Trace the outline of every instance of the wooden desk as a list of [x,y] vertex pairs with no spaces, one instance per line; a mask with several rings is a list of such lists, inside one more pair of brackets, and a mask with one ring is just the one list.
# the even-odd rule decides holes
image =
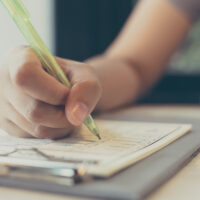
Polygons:
[[[195,200],[200,200],[200,153],[184,168],[170,180],[164,185],[152,194],[147,200],[178,200],[176,199],[186,200],[190,199]],[[144,116],[144,115],[152,119],[152,120],[157,117],[163,118],[172,118],[187,119],[189,123],[189,121],[193,119],[200,119],[200,106],[141,106],[131,109],[127,109],[120,111],[120,114],[130,115],[137,115],[137,118]],[[80,199],[61,196],[44,193],[40,193],[36,192],[20,190],[0,187],[0,191],[1,199],[12,200],[20,199],[21,200],[47,200],[45,199],[52,200],[80,200]],[[112,114],[119,114],[118,112]]]

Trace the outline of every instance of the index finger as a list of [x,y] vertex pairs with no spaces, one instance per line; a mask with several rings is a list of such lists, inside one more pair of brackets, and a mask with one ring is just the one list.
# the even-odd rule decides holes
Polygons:
[[29,48],[23,48],[15,50],[11,56],[11,58],[9,61],[9,72],[11,80],[15,85],[21,89],[26,93],[34,98],[52,105],[64,105],[66,101],[69,90],[68,88],[59,82],[53,77],[43,70],[41,63],[39,59],[35,53]]

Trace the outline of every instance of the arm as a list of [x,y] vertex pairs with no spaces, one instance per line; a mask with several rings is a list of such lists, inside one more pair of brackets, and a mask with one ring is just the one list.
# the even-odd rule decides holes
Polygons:
[[154,85],[155,83],[164,72],[167,61],[180,44],[190,28],[191,22],[186,14],[180,10],[167,0],[143,0],[138,5],[135,11],[131,15],[129,19],[121,33],[111,46],[107,50],[104,54],[89,61],[96,70],[103,88],[103,94],[97,108],[101,110],[109,109],[126,104],[135,100],[148,89]]

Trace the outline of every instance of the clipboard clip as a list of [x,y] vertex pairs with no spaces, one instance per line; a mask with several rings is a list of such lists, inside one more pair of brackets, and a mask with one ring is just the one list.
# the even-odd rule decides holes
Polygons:
[[79,183],[83,181],[87,174],[86,175],[86,170],[84,166],[79,168],[80,169],[67,168],[63,168],[57,167],[59,168],[36,167],[8,165],[1,165],[0,168],[0,177],[5,177],[13,179],[18,179],[30,181],[50,182],[58,184],[63,185],[71,186]]

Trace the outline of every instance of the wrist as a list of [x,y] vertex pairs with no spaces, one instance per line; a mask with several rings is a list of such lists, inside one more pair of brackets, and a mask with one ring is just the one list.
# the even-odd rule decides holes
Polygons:
[[132,103],[138,97],[141,90],[141,83],[140,85],[141,78],[132,63],[127,60],[123,58],[111,56],[104,54],[93,58],[87,61],[90,64],[98,78],[102,87],[102,95],[100,100],[96,108],[98,110],[107,110],[122,106],[126,104]]

